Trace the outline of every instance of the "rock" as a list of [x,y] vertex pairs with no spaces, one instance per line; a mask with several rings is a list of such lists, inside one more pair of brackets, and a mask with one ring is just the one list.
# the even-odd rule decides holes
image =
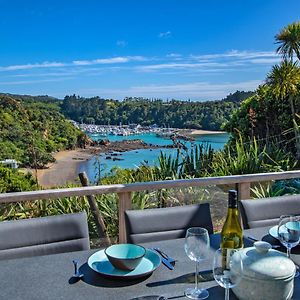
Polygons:
[[103,139],[98,141],[98,145],[109,145],[110,143],[111,142],[107,139]]

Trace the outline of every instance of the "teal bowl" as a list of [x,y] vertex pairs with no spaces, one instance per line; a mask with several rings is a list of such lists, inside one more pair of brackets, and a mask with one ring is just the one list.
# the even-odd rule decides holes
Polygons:
[[139,264],[144,256],[146,252],[145,248],[139,245],[131,244],[117,244],[109,247],[105,249],[105,253],[110,262],[115,268],[123,270],[129,270],[131,271],[135,269]]

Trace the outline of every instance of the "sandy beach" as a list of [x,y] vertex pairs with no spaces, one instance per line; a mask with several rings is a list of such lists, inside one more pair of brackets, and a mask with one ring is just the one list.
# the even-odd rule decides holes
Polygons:
[[207,135],[222,134],[226,134],[226,132],[224,131],[214,131],[206,130],[196,129],[198,130],[194,129],[183,129],[182,132],[183,133],[187,135],[195,136],[200,135]]
[[[79,150],[61,151],[53,155],[56,160],[56,162],[48,165],[46,169],[41,169],[37,170],[37,176],[39,185],[44,188],[48,188],[56,186],[61,186],[67,183],[74,183],[78,178],[77,169],[80,162],[87,160],[92,157],[92,155],[89,149],[77,149]],[[34,170],[30,170],[34,174]]]

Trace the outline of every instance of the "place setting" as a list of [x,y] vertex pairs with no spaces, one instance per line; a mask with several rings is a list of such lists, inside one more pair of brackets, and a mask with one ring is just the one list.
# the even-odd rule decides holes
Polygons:
[[78,268],[76,264],[73,276],[69,279],[69,283],[72,284],[80,280],[90,285],[102,287],[123,287],[137,284],[147,279],[161,264],[161,257],[156,251],[142,247],[144,246],[132,244],[116,244],[110,246],[105,249],[99,250],[88,257],[87,261]]
[[143,246],[132,244],[115,244],[103,250],[98,251],[88,258],[88,263],[89,267],[96,272],[112,279],[131,280],[147,276],[156,270],[161,263],[161,258],[159,254],[153,250],[144,248]]
[[[224,288],[224,299],[242,299],[246,300],[255,299],[273,299],[277,296],[281,299],[291,299],[294,289],[293,283],[298,274],[294,263],[290,257],[291,249],[297,246],[300,240],[300,220],[298,216],[282,215],[277,225],[266,230],[272,239],[275,239],[287,249],[286,253],[281,252],[273,245],[265,241],[255,240],[252,236],[247,237],[247,232],[239,236],[244,237],[254,243],[239,249],[227,248],[222,244],[226,227],[225,224],[220,235],[222,240],[210,240],[217,235],[209,235],[207,229],[200,227],[194,227],[187,229],[182,250],[189,259],[195,263],[194,281],[190,273],[179,276],[172,271],[183,266],[181,261],[177,267],[176,263],[178,258],[169,256],[167,250],[156,247],[149,248],[136,244],[115,244],[91,254],[85,263],[78,269],[78,261],[74,260],[74,278],[97,286],[120,287],[138,284],[148,279],[160,267],[166,272],[175,276],[171,279],[161,280],[157,282],[147,282],[146,286],[150,288],[161,287],[162,294],[142,295],[131,299],[163,300],[180,298],[203,299],[215,297],[220,297],[221,291],[219,287]],[[165,290],[178,283],[183,284],[181,293],[171,297],[163,294]],[[209,265],[210,278],[205,281],[199,279],[204,266]],[[94,284],[89,280],[91,269],[94,274]],[[221,246],[215,250],[215,243]],[[195,286],[186,288],[190,283]],[[212,285],[214,280],[218,285]]]

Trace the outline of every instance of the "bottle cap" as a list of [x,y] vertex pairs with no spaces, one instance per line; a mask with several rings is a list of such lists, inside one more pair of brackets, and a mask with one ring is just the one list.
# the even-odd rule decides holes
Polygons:
[[229,190],[228,193],[228,207],[231,208],[237,208],[237,191],[235,190]]

